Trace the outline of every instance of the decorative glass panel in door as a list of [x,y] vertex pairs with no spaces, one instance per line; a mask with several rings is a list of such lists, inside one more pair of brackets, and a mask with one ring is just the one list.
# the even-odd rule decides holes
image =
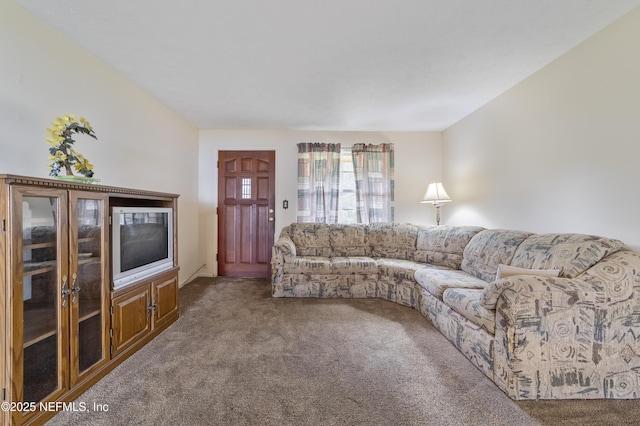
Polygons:
[[13,210],[17,213],[14,217],[21,218],[21,229],[15,229],[17,235],[23,237],[15,242],[21,245],[22,258],[15,259],[12,263],[17,271],[21,270],[22,280],[14,286],[14,308],[23,315],[15,315],[14,331],[23,351],[23,356],[14,358],[16,379],[22,379],[22,400],[26,402],[36,402],[51,398],[67,387],[66,370],[68,339],[63,326],[68,320],[64,294],[68,289],[67,275],[66,192],[47,191],[47,196],[39,195],[39,191],[19,188],[15,190]]
[[70,296],[71,318],[71,386],[76,383],[87,373],[107,359],[107,322],[105,317],[107,280],[108,273],[105,254],[106,232],[108,228],[105,212],[106,198],[94,193],[85,193],[73,191],[70,195],[70,268],[71,292]]

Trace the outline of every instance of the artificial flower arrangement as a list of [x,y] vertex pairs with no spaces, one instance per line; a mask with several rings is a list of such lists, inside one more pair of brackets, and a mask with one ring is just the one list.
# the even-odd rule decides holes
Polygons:
[[67,114],[61,117],[57,117],[50,127],[46,129],[49,135],[46,139],[50,146],[49,151],[50,154],[48,159],[53,162],[49,166],[50,171],[49,176],[58,176],[64,168],[66,175],[73,176],[72,166],[79,173],[88,178],[93,177],[93,165],[78,152],[73,149],[73,145],[75,141],[72,137],[74,133],[78,134],[80,133],[85,134],[97,140],[97,138],[89,122],[84,118],[77,118],[72,114]]

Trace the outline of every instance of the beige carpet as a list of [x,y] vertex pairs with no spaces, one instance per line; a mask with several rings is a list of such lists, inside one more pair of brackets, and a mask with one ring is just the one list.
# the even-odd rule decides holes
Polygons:
[[272,299],[268,279],[200,278],[181,289],[181,318],[153,341],[127,360],[76,400],[92,408],[94,403],[108,405],[109,412],[61,413],[50,421],[51,425],[316,425],[480,425],[637,424],[640,419],[640,401],[551,401],[513,402],[479,371],[415,310],[382,300]]

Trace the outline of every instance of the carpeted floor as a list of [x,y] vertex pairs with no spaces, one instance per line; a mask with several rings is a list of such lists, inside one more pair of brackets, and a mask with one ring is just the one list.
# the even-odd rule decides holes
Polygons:
[[181,319],[77,399],[91,408],[97,403],[109,408],[107,412],[62,412],[50,421],[50,425],[360,425],[574,425],[637,424],[640,420],[640,401],[547,401],[513,402],[460,353],[417,311],[383,300],[274,299],[270,297],[270,283],[264,279],[199,278],[181,289]]

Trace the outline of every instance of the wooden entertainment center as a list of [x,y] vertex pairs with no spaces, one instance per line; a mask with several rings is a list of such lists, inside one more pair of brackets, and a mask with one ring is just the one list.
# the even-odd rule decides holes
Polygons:
[[[58,402],[71,402],[125,359],[146,344],[178,318],[177,194],[164,193],[58,180],[0,174],[0,347],[1,425],[42,424],[65,407]],[[145,276],[115,290],[112,285],[110,223],[113,207],[170,208],[173,223],[165,237],[172,246],[173,263],[165,270]]]

